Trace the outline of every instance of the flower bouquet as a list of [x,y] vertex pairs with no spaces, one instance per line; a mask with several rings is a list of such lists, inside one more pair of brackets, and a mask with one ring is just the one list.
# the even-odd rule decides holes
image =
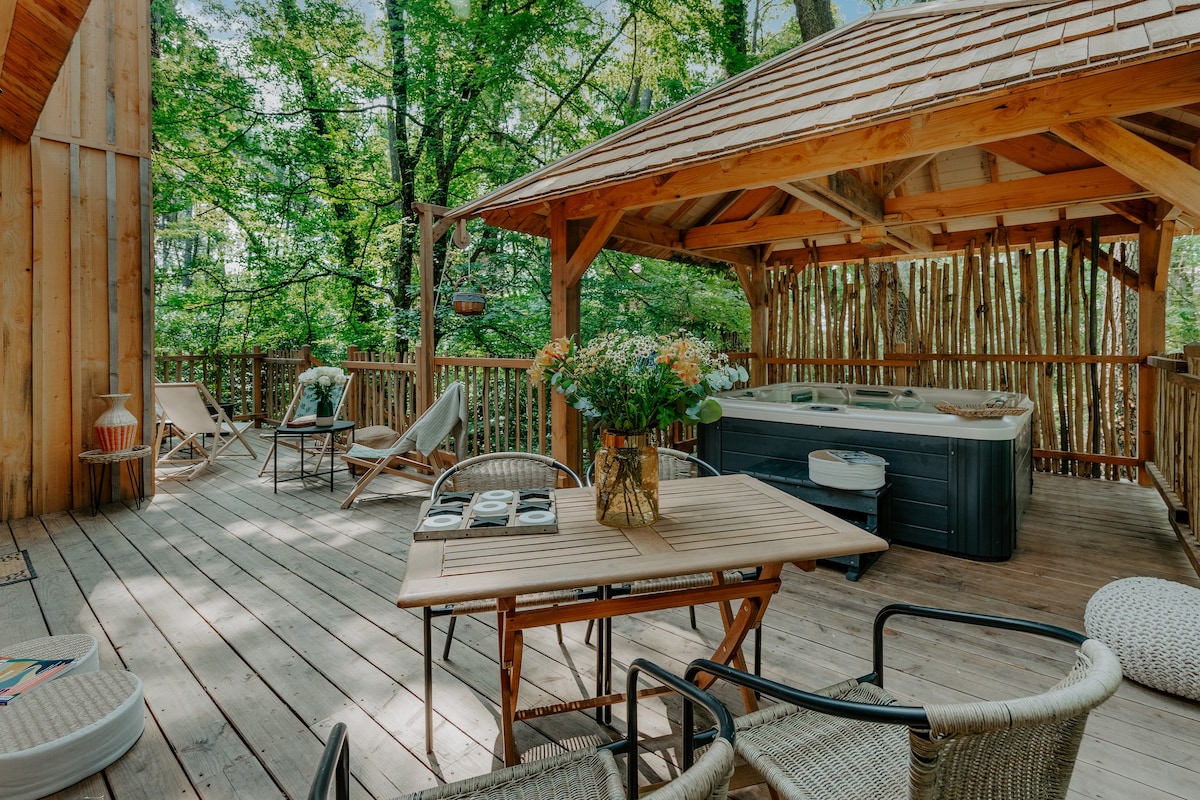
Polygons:
[[597,421],[603,429],[602,445],[596,456],[597,519],[603,523],[630,527],[650,524],[658,518],[657,485],[657,451],[650,444],[649,433],[677,422],[688,424],[713,422],[721,416],[720,404],[710,396],[749,378],[744,368],[730,365],[727,356],[691,334],[663,335],[632,334],[619,329],[594,339],[585,347],[566,337],[552,341],[538,353],[530,370],[531,379],[547,382],[587,419]]
[[316,366],[304,371],[298,377],[299,384],[306,390],[310,389],[316,400],[316,425],[327,427],[335,422],[333,395],[335,388],[344,387],[347,382],[347,377],[343,370],[337,367],[327,366]]

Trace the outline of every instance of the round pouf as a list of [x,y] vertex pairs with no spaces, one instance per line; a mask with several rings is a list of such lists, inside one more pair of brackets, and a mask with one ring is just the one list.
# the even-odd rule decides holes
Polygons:
[[127,671],[98,671],[71,675],[44,683],[0,708],[0,796],[8,800],[34,800],[62,790],[103,769],[123,755],[139,738],[145,726],[145,713],[141,680]]
[[98,647],[97,639],[87,634],[63,634],[38,638],[0,647],[0,656],[7,658],[25,658],[48,660],[69,658],[75,660],[68,668],[56,675],[54,679],[62,678],[69,674],[77,673],[94,672],[99,668]]
[[1085,628],[1088,636],[1104,642],[1117,654],[1126,677],[1150,687],[1176,695],[1200,700],[1200,589],[1159,578],[1134,577],[1117,580],[1099,589],[1088,602],[1085,613]]

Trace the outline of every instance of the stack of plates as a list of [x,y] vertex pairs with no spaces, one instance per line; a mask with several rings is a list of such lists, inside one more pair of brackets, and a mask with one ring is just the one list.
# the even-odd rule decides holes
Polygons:
[[810,480],[824,486],[846,490],[869,490],[882,487],[885,482],[885,468],[887,463],[882,457],[861,451],[833,450],[818,450],[810,452],[808,459]]

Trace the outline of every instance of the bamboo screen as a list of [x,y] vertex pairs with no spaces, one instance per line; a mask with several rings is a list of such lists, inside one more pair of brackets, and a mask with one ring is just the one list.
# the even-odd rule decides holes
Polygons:
[[[1033,433],[1038,469],[1116,479],[1134,477],[1137,369],[1137,292],[1118,281],[1105,265],[1126,264],[1135,256],[1133,244],[1094,245],[1073,228],[1064,242],[1057,246],[1009,245],[1002,231],[979,247],[945,258],[910,262],[849,264],[772,272],[768,275],[767,376],[769,382],[808,381],[870,383],[1008,391],[1026,394],[1035,402]],[[1045,457],[1046,452],[1075,456]]]

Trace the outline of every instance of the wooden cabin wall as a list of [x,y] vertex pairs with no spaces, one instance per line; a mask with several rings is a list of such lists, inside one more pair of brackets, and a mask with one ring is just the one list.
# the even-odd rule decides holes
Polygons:
[[[92,425],[106,405],[97,395],[118,391],[133,394],[125,406],[139,417],[141,442],[152,440],[154,418],[151,397],[153,323],[151,241],[149,0],[93,0],[30,140],[26,144],[0,131],[0,347],[0,521],[89,505],[87,474],[77,455],[96,446]],[[115,483],[105,488],[105,500],[115,491],[132,496],[123,469],[116,469]],[[140,465],[152,487],[152,465],[143,460]]]
[[1040,459],[1041,470],[1124,479],[1135,474],[1137,415],[1137,291],[1105,268],[1111,258],[1122,264],[1138,262],[1132,243],[1103,244],[1093,281],[1093,250],[1082,229],[1064,230],[1061,246],[1006,242],[1002,233],[966,253],[914,262],[840,265],[772,273],[769,277],[767,382],[806,381],[868,383],[1009,391],[1027,394],[1034,402],[1034,450],[1100,455],[1109,464],[1068,459]]

